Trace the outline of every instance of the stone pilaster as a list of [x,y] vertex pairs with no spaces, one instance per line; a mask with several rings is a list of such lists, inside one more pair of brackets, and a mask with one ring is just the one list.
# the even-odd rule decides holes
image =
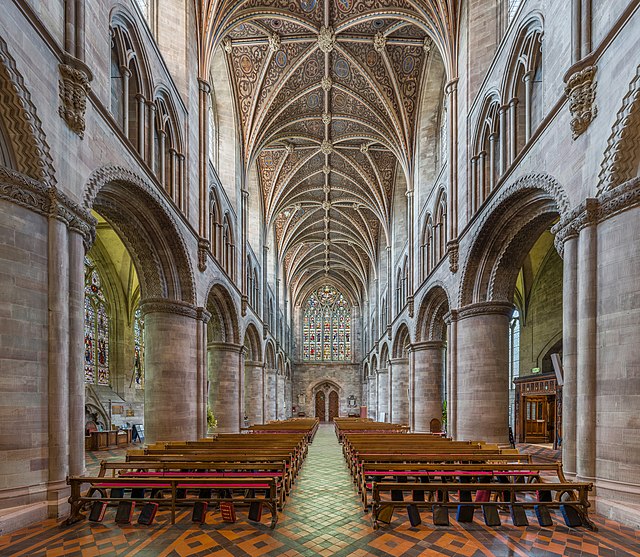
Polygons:
[[241,363],[243,346],[221,342],[209,342],[208,349],[209,404],[217,420],[219,433],[239,433],[243,419],[241,401]]
[[442,406],[443,392],[442,385],[443,353],[444,343],[440,341],[426,341],[413,344],[410,349],[412,354],[413,368],[412,402],[413,416],[412,430],[418,432],[430,432],[430,421],[435,418],[442,422]]
[[265,367],[264,372],[264,419],[265,423],[276,419],[276,370],[274,369]]
[[457,333],[457,438],[463,440],[483,440],[491,442],[508,442],[508,332],[509,320],[513,311],[513,305],[508,302],[480,302],[458,310]]
[[248,417],[250,425],[264,423],[264,410],[263,406],[264,394],[264,364],[260,362],[249,361],[245,361],[245,413]]
[[409,424],[409,398],[408,394],[409,384],[409,362],[408,358],[392,358],[389,363],[390,401],[390,422],[400,424]]
[[160,441],[196,439],[198,434],[197,323],[197,312],[196,308],[184,302],[161,299],[145,299],[139,306],[145,318],[145,440],[150,443]]
[[70,230],[69,236],[69,378],[69,475],[83,475],[85,468],[85,411],[84,340],[84,259],[85,249],[82,235],[76,231]]
[[390,422],[389,415],[389,374],[387,368],[379,368],[377,376],[378,390],[377,416],[379,420],[382,420],[384,412],[384,421]]
[[276,373],[276,410],[277,420],[281,420],[285,419],[285,376],[280,373]]
[[207,417],[207,408],[208,404],[207,393],[208,384],[207,359],[207,325],[212,315],[202,306],[197,309],[197,323],[196,327],[197,349],[197,398],[196,402],[197,406],[197,424],[198,438],[204,438],[208,432]]
[[368,417],[375,419],[377,419],[377,406],[378,402],[377,397],[378,391],[377,370],[372,369],[370,379],[369,397],[368,404]]

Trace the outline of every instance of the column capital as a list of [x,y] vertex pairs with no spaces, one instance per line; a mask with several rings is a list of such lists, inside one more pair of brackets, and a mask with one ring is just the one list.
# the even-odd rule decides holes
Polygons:
[[81,206],[55,187],[38,181],[5,167],[0,167],[0,199],[4,199],[47,217],[56,219],[66,224],[69,230],[82,234],[86,249],[90,248],[95,239],[95,229],[97,222],[88,210]]
[[417,352],[433,350],[441,350],[445,347],[446,342],[442,340],[429,340],[425,341],[421,341],[415,342],[409,346],[409,352]]
[[474,317],[484,315],[503,315],[510,318],[512,316],[514,307],[513,303],[505,301],[486,301],[468,305],[458,310],[458,320],[462,320],[470,317]]
[[207,348],[211,348],[215,349],[219,351],[233,352],[234,353],[241,354],[245,348],[244,345],[240,345],[232,343],[221,341],[212,341],[207,343]]
[[198,79],[198,84],[199,90],[204,92],[205,93],[210,93],[211,91],[211,86],[209,82],[203,79],[199,78]]
[[203,322],[205,325],[209,322],[211,317],[211,313],[203,307],[197,307],[196,310],[196,319]]
[[160,298],[146,298],[140,302],[140,311],[145,316],[152,313],[168,313],[188,317],[194,319],[198,319],[198,308],[186,302]]

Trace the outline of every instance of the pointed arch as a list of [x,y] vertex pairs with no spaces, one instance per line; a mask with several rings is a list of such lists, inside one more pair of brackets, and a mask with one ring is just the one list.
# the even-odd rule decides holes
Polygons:
[[209,342],[216,341],[231,344],[240,345],[240,339],[239,322],[235,303],[230,293],[226,287],[219,283],[213,283],[209,289],[206,299],[206,308],[212,314],[208,326],[208,338]]
[[392,355],[393,358],[408,358],[408,350],[411,343],[409,328],[406,322],[402,322],[398,327],[394,336]]
[[262,347],[259,333],[257,327],[254,323],[249,323],[244,333],[244,346],[246,347],[247,351],[245,355],[246,359],[255,362],[262,362],[263,358]]
[[446,329],[444,320],[445,316],[450,310],[449,296],[443,285],[437,285],[429,289],[420,303],[416,324],[416,342],[429,341],[439,341],[444,340]]

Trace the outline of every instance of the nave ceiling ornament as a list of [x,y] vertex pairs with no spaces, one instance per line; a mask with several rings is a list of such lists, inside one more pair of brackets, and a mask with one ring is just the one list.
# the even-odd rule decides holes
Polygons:
[[375,267],[379,248],[388,244],[393,188],[397,176],[402,172],[410,190],[412,182],[417,123],[423,78],[427,63],[437,50],[449,77],[455,77],[459,0],[289,0],[232,2],[223,0],[195,0],[199,27],[200,76],[205,80],[214,48],[221,46],[227,58],[233,84],[241,133],[242,154],[247,175],[257,169],[267,223],[275,227],[277,246],[295,297],[319,281],[333,282],[347,288],[354,300],[363,299],[372,261]]

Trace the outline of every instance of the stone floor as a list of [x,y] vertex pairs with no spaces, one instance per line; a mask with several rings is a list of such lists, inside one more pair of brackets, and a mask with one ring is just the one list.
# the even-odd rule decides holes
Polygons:
[[[96,555],[152,557],[169,556],[344,556],[446,556],[487,557],[495,556],[548,557],[557,555],[619,557],[640,556],[640,532],[595,516],[599,531],[595,532],[580,528],[571,530],[557,523],[551,528],[515,528],[504,515],[502,527],[486,528],[478,512],[474,523],[462,526],[452,520],[450,528],[434,528],[428,513],[422,513],[423,524],[415,528],[411,527],[404,512],[397,512],[391,525],[374,532],[370,526],[369,517],[362,512],[331,426],[322,426],[315,439],[289,501],[275,530],[270,530],[266,524],[269,513],[265,513],[264,524],[249,523],[243,511],[238,512],[239,521],[234,524],[221,524],[219,515],[211,512],[205,525],[195,525],[190,522],[190,511],[179,513],[177,523],[172,526],[167,513],[160,513],[153,527],[134,525],[121,527],[113,523],[113,510],[109,510],[102,524],[83,522],[64,529],[52,520],[0,537],[0,556],[15,557],[87,557]],[[95,459],[119,457],[119,451],[100,453]]]

